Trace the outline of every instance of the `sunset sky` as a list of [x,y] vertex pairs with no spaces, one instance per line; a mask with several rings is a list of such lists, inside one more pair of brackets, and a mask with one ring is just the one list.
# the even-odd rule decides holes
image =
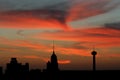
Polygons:
[[55,44],[55,52],[58,58],[59,66],[60,70],[92,70],[92,57],[91,52],[93,48],[97,51],[96,60],[97,64],[96,66],[98,70],[115,70],[119,69],[120,71],[120,0],[0,0],[0,66],[4,67],[5,69],[7,63],[9,62],[11,57],[16,57],[20,63],[26,63],[26,62],[30,63],[30,68],[34,68],[45,69],[46,67],[46,63],[49,59],[52,53],[53,39]]

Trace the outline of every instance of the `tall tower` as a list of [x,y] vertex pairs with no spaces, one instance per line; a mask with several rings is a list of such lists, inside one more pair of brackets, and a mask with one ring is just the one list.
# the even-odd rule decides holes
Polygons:
[[93,56],[93,71],[96,71],[96,57],[95,57],[97,54],[97,52],[93,50],[91,53]]
[[48,72],[49,71],[52,72],[50,71],[55,72],[59,71],[58,64],[57,56],[56,55],[54,49],[54,40],[53,43],[53,52],[51,56],[50,61],[47,62],[47,67],[46,67]]
[[58,62],[57,57],[54,50],[54,40],[53,42],[53,52],[51,56],[51,67],[52,71],[58,71]]

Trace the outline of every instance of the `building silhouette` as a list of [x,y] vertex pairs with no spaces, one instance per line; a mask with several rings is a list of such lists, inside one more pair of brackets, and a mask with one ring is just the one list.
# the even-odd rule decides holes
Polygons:
[[2,77],[3,73],[3,69],[4,68],[0,67],[0,79]]
[[53,53],[52,53],[50,61],[48,61],[47,66],[47,70],[43,71],[42,71],[39,69],[33,69],[29,71],[29,64],[27,63],[23,65],[22,64],[18,62],[16,58],[11,58],[10,63],[7,63],[6,72],[4,75],[2,72],[2,67],[0,67],[0,80],[72,80],[70,79],[75,80],[106,80],[104,79],[111,80],[120,80],[119,73],[120,75],[120,70],[99,70],[95,71],[96,69],[95,58],[95,54],[96,56],[97,52],[93,50],[91,53],[93,56],[93,70],[96,72],[85,70],[59,70],[58,65],[57,57],[53,48]]
[[29,63],[25,63],[24,65],[18,62],[16,58],[11,58],[10,62],[6,64],[6,70],[4,75],[3,72],[2,67],[0,67],[0,80],[106,80],[104,79],[111,80],[120,80],[120,77],[118,75],[120,74],[120,70],[96,70],[96,57],[97,53],[94,49],[91,53],[93,56],[93,71],[89,70],[59,70],[57,57],[55,53],[54,47],[54,43],[53,46],[53,50],[52,54],[50,58],[50,61],[47,62],[47,65],[45,71],[41,71],[40,69],[33,69],[29,70]]
[[50,61],[47,62],[47,71],[51,71],[54,72],[59,71],[58,64],[57,56],[56,55],[54,49],[54,41],[53,43],[53,53],[52,53]]
[[7,63],[6,68],[6,72],[4,73],[9,74],[16,74],[25,72],[29,72],[29,64],[27,63],[24,64],[26,65],[22,65],[20,62],[19,64],[16,58],[11,58],[11,59],[10,63]]

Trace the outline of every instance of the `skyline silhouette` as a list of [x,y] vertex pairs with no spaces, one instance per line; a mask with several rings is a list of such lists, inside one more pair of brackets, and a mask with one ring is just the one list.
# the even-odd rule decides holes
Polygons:
[[[0,80],[120,80],[120,34],[120,0],[0,0]],[[95,46],[95,49],[92,48]]]
[[[29,63],[25,63],[23,66],[21,62],[20,64],[17,60],[17,58],[13,57],[12,59],[11,57],[10,63],[7,63],[6,65],[6,69],[3,71],[2,71],[2,67],[0,67],[1,74],[3,72],[6,72],[4,73],[6,74],[13,73],[14,74],[22,72],[21,71],[25,72],[23,71],[28,72],[29,72]],[[57,54],[56,56],[55,51],[54,40],[53,42],[53,49],[52,53],[50,57],[50,61],[48,60],[46,64],[46,69],[43,69],[43,71],[46,70],[44,71],[53,72],[58,72],[60,69],[58,63]],[[95,56],[97,53],[95,50],[90,53],[93,55],[93,71],[96,71],[96,62],[95,64],[96,60],[95,62]]]
[[[0,67],[1,65],[4,71],[6,68],[6,63],[9,63],[9,59],[12,58],[17,58],[17,59],[20,63],[27,64],[24,62],[28,62],[30,64],[29,69],[39,69],[43,70],[47,67],[51,70],[50,66],[55,65],[56,65],[56,71],[59,64],[59,70],[120,70],[120,17],[119,12],[120,14],[120,1],[118,0],[91,0],[93,1],[87,0],[0,0],[0,59],[1,57],[0,63]],[[56,61],[52,61],[50,58],[53,51],[55,51],[55,53],[57,56]],[[91,54],[93,47],[94,46],[96,47],[95,51],[98,53],[96,56]],[[53,47],[53,42],[54,42],[55,40],[55,43]],[[55,46],[55,50],[53,50],[54,46]]]
[[[29,63],[25,63],[23,66],[23,64],[18,62],[17,59],[18,58],[13,57],[12,59],[11,57],[10,63],[6,63],[6,67],[4,71],[2,66],[0,66],[0,74],[7,73],[14,73],[15,70],[15,73],[20,71],[23,70],[23,71],[26,70],[24,71],[29,72],[30,68],[29,67]],[[54,42],[53,43],[53,49],[52,53],[50,57],[50,62],[49,59],[46,63],[46,67],[42,69],[38,68],[39,69],[43,71],[54,72],[58,72],[59,70],[63,70],[61,69],[60,68],[58,64],[57,54],[56,56],[55,51],[54,47],[55,49]],[[86,70],[89,71],[96,71],[96,69],[98,72],[99,70],[98,68],[98,71],[96,68],[96,63],[97,65],[96,60],[97,51],[93,50],[91,53],[92,56],[94,56],[90,58],[92,58],[92,65],[91,63],[92,69],[90,70]],[[71,68],[70,70],[72,70]],[[119,68],[118,70],[120,70]]]
[[[44,66],[44,68],[31,68],[32,69],[37,69],[44,70],[53,71],[66,70],[75,70],[73,69],[62,69],[57,65],[59,64],[60,65],[58,61],[59,61],[57,58],[56,53],[55,55],[55,51],[54,47],[55,49],[54,43],[53,41],[53,49],[52,53],[50,57],[52,58],[48,59],[48,61],[46,61],[46,70]],[[94,50],[91,52],[92,57],[91,55],[91,59],[92,58],[91,65],[92,69],[91,67],[90,71],[96,71],[96,66],[97,66],[96,59],[97,52]],[[20,65],[23,66],[24,69],[26,65],[27,67],[28,65],[28,71],[30,69],[29,67],[29,63],[25,63],[25,65],[22,65],[22,63],[18,63],[17,59],[15,57],[11,58],[11,59],[10,63],[8,63],[7,62],[6,67],[7,69],[10,64],[11,63],[14,63],[12,64],[17,63]],[[7,71],[4,66],[3,68],[0,64],[0,71],[2,72],[6,72]],[[98,70],[115,70],[113,69],[109,69],[109,66],[108,69],[97,69]],[[78,70],[83,70],[81,69],[75,69]],[[120,69],[114,69],[116,70],[120,70]],[[69,68],[69,67],[68,66],[68,68]],[[85,70],[85,69],[84,68],[84,70]],[[87,70],[87,69],[86,68],[86,70]],[[8,69],[8,71],[9,71],[9,70]]]
[[94,80],[109,79],[113,80],[116,79],[120,79],[120,77],[118,75],[120,72],[120,70],[96,70],[95,60],[95,56],[97,53],[96,51],[92,51],[91,53],[93,56],[93,64],[91,64],[91,66],[93,65],[93,70],[60,70],[59,67],[56,54],[55,53],[54,49],[53,48],[53,53],[51,55],[50,60],[52,61],[48,61],[46,64],[46,69],[43,70],[39,69],[29,69],[29,63],[25,63],[24,65],[17,60],[17,58],[11,58],[10,62],[6,64],[6,66],[5,73],[2,69],[2,67],[0,67],[0,80],[22,80],[20,79],[25,80],[59,80],[63,79],[61,80],[76,79],[81,79],[90,80],[90,79]]

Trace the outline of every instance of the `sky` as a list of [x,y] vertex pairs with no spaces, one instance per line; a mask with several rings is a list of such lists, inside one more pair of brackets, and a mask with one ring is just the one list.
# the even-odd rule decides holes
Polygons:
[[56,54],[58,59],[59,67],[61,70],[92,70],[92,57],[91,53],[93,50],[97,51],[96,60],[96,69],[101,70],[120,70],[120,17],[119,12],[120,14],[120,0],[0,0],[0,58],[1,58],[0,62],[0,66],[4,67],[5,68],[6,67],[6,63],[9,63],[11,57],[16,57],[18,61],[18,62],[23,63],[23,64],[27,62],[30,63],[30,68],[33,69],[45,69],[46,67],[46,62],[49,60],[53,50],[53,42],[54,40],[55,52]]

